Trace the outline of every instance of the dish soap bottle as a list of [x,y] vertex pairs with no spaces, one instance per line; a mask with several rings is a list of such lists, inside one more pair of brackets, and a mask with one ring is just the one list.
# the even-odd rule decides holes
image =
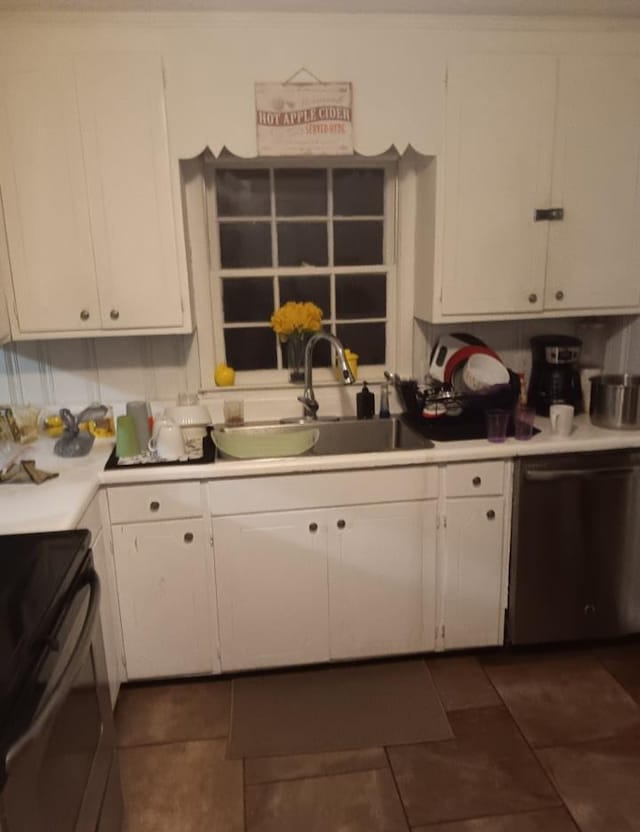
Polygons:
[[368,419],[373,418],[375,410],[375,398],[373,393],[368,389],[366,380],[363,384],[362,389],[356,396],[357,416],[358,419]]

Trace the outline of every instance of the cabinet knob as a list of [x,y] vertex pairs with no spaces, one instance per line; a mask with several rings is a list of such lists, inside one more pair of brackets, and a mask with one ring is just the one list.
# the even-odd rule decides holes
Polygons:
[[341,529],[345,528],[346,524],[346,521],[342,519],[341,519],[337,521],[337,526],[340,530]]
[[149,507],[151,512],[156,512],[159,510],[160,506],[159,502],[155,500],[151,502]]
[[119,317],[119,311],[116,309],[111,309],[110,314],[110,318],[113,320],[117,320]]
[[564,295],[563,291],[560,290],[556,292],[555,295],[556,300],[561,301],[564,299]]
[[528,297],[528,299],[531,304],[535,304],[537,302],[538,298],[537,294],[533,293],[531,293]]
[[587,615],[591,615],[595,614],[596,610],[596,609],[595,605],[591,604],[586,604],[584,607],[584,614]]
[[90,313],[88,309],[82,309],[80,313],[80,316],[81,320],[85,321],[89,319],[90,317]]
[[314,522],[309,524],[309,530],[312,534],[313,533],[317,532],[318,528],[318,524]]
[[478,487],[481,485],[482,481],[480,476],[476,476],[472,478],[472,483],[474,487]]
[[190,532],[186,532],[184,535],[184,542],[188,544],[192,543],[194,539],[194,534]]
[[496,515],[494,510],[491,509],[487,511],[486,515],[489,520],[494,520]]

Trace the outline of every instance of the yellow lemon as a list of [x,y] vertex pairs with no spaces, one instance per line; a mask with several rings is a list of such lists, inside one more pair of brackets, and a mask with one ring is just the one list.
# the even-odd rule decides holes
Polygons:
[[217,386],[233,386],[235,381],[235,370],[224,363],[221,363],[216,366],[214,374],[214,381]]

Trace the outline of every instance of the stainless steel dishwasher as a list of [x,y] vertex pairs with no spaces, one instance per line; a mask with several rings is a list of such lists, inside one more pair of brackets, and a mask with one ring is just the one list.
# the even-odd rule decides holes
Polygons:
[[640,451],[625,450],[522,458],[516,462],[508,611],[506,637],[513,644],[533,644],[618,636],[640,632]]

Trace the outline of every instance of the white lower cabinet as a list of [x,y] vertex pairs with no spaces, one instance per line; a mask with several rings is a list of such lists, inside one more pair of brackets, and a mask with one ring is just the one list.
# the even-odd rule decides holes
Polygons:
[[435,502],[415,501],[325,509],[240,515],[214,518],[213,527],[222,665],[223,670],[319,662],[334,659],[420,651],[433,647],[435,582]]
[[323,511],[309,510],[220,517],[213,520],[213,528],[222,669],[226,671],[236,669],[319,662],[329,659],[327,561],[326,557],[327,529]]
[[183,519],[116,525],[112,527],[119,600],[128,679],[135,679],[212,673],[217,671],[215,609],[215,585],[213,580],[211,549],[207,524],[202,518]]
[[467,498],[452,500],[447,504],[445,585],[443,598],[444,620],[444,647],[449,649],[495,645],[502,641],[501,584],[503,553],[503,497],[493,498]]
[[420,501],[349,507],[328,512],[329,544],[329,590],[330,656],[336,659],[415,652],[432,648],[436,535],[436,501]]
[[[504,462],[485,462],[446,466],[446,497],[441,539],[442,555],[441,640],[443,649],[454,649],[502,644],[503,639],[504,593],[507,563],[506,554],[509,521],[507,505],[510,489],[506,486],[511,469],[506,470]],[[466,496],[473,493],[479,496]]]

